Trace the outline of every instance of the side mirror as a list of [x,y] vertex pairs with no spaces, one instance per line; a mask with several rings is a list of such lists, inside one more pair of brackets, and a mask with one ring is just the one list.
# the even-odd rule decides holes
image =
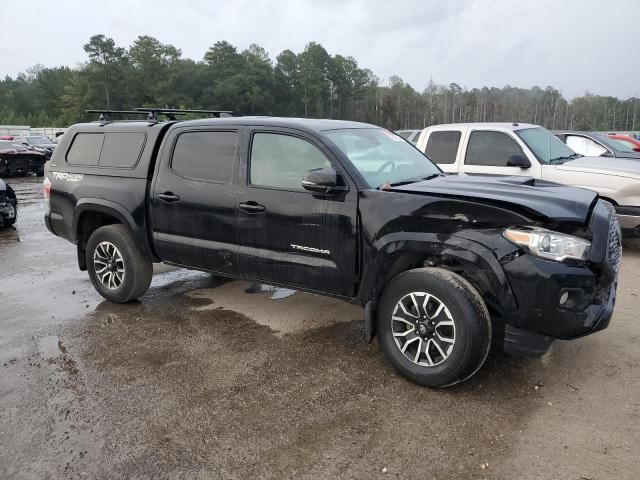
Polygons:
[[524,169],[531,168],[531,163],[524,155],[520,154],[510,155],[506,166],[514,167],[518,167]]
[[338,184],[338,175],[335,169],[329,167],[323,168],[313,169],[306,171],[302,183],[302,187],[306,190],[315,193],[327,194]]

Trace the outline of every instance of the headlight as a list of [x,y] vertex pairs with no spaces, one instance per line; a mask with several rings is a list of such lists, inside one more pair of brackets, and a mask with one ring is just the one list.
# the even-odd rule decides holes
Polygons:
[[509,228],[503,232],[504,237],[513,243],[526,249],[532,254],[541,258],[561,262],[566,259],[584,260],[591,246],[590,242],[584,239],[561,233],[540,228],[533,227],[525,229]]

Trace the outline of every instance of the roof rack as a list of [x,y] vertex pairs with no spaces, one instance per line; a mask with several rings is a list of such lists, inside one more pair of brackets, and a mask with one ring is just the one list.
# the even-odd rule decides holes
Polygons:
[[148,107],[139,107],[134,109],[139,112],[146,112],[149,119],[157,120],[158,115],[166,115],[171,120],[175,120],[175,115],[185,115],[191,113],[212,115],[216,117],[227,117],[232,116],[233,111],[217,110],[189,109],[177,109]]
[[233,111],[212,110],[190,109],[177,109],[145,107],[139,107],[132,110],[123,110],[95,109],[85,110],[85,113],[96,113],[100,114],[98,120],[106,122],[110,121],[113,114],[132,115],[146,115],[148,121],[157,122],[160,115],[164,115],[170,120],[176,120],[176,116],[186,115],[190,113],[212,115],[216,117],[228,117],[232,116]]
[[120,110],[98,109],[90,109],[85,111],[85,113],[96,113],[100,114],[98,121],[109,121],[114,113],[115,114],[140,115],[147,113],[135,110]]

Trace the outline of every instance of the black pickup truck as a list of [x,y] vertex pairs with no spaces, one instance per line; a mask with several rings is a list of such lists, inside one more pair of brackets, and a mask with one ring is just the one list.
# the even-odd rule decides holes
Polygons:
[[96,290],[110,302],[128,302],[143,296],[150,283],[154,261],[337,297],[365,307],[367,340],[377,335],[388,360],[408,379],[426,386],[447,386],[467,379],[482,366],[492,343],[512,353],[530,356],[542,355],[555,339],[572,339],[606,328],[612,316],[621,254],[620,231],[613,208],[590,190],[567,187],[523,177],[448,177],[416,148],[395,134],[373,125],[344,121],[259,117],[235,117],[180,121],[102,121],[73,125],[59,143],[47,168],[44,188],[49,209],[44,217],[49,231],[76,244],[80,270],[87,270]]

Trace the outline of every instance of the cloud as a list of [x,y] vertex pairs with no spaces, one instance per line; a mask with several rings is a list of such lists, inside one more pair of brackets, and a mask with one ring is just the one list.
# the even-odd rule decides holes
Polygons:
[[640,43],[640,31],[624,13],[638,10],[634,0],[619,0],[612,9],[598,1],[507,0],[393,1],[342,0],[222,1],[193,0],[186,2],[155,0],[93,2],[70,0],[55,5],[46,1],[23,0],[20,11],[29,12],[29,22],[4,22],[0,34],[0,75],[14,74],[38,63],[49,66],[74,65],[87,59],[81,47],[91,35],[101,33],[114,38],[118,44],[128,47],[139,34],[151,35],[182,50],[184,56],[200,60],[209,46],[220,40],[227,40],[243,49],[253,42],[262,45],[274,59],[284,48],[300,52],[309,41],[319,42],[332,54],[352,55],[364,67],[369,68],[383,80],[396,74],[421,91],[432,77],[438,83],[456,83],[468,87],[553,85],[570,98],[588,91],[600,94],[624,97],[640,94],[637,80],[640,70],[634,51]]

